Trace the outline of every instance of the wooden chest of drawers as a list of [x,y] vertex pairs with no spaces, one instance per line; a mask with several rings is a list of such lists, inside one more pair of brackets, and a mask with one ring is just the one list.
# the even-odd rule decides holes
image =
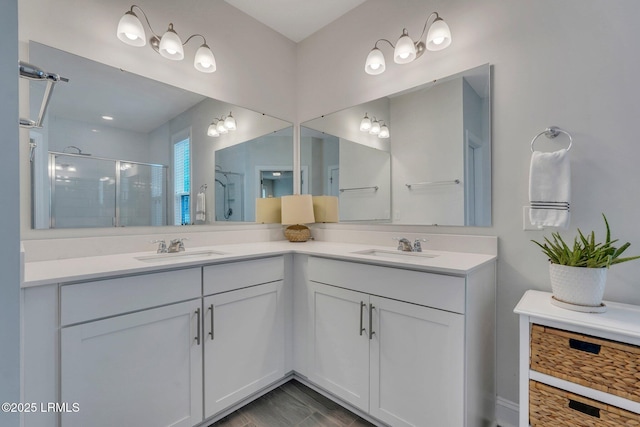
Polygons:
[[551,293],[528,291],[514,310],[520,317],[520,427],[533,426],[557,427],[572,426],[640,426],[640,307],[616,303],[607,303],[607,312],[598,314],[574,312],[550,305]]

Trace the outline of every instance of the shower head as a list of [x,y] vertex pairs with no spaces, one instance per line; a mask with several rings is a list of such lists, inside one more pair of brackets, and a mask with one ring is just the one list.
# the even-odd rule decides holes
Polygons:
[[91,154],[89,153],[83,153],[81,149],[79,147],[73,146],[68,146],[63,149],[63,153],[67,153],[67,151],[65,150],[70,149],[74,149],[78,151],[77,153],[68,153],[69,154],[75,154],[85,156],[91,156]]
[[220,184],[223,188],[226,188],[226,184],[225,184],[218,179],[216,177],[215,181]]

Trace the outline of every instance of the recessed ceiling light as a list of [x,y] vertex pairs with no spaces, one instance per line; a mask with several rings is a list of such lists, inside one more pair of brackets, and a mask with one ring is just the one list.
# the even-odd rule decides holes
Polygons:
[[109,121],[113,120],[114,118],[111,116],[104,115],[103,114],[102,119]]
[[273,172],[273,176],[276,177],[281,176],[281,172]]

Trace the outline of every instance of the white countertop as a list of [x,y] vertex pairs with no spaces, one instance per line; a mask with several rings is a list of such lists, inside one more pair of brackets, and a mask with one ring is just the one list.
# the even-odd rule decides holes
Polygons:
[[[396,267],[420,270],[453,275],[465,275],[477,268],[496,259],[494,255],[426,250],[422,254],[436,255],[432,258],[408,255],[404,257],[396,255],[395,247],[374,245],[311,241],[300,243],[293,243],[286,241],[234,244],[187,248],[187,252],[212,250],[225,253],[205,258],[188,258],[156,263],[139,261],[136,257],[154,255],[156,252],[140,252],[25,263],[24,281],[21,288],[59,283],[93,280],[113,276],[159,271],[192,266],[209,265],[225,262],[291,253],[303,254]],[[377,250],[393,252],[392,257],[368,255],[353,253],[367,250]]]

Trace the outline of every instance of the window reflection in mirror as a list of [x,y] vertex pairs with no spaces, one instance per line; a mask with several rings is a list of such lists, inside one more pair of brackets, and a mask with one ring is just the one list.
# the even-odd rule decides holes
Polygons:
[[[120,227],[195,224],[211,224],[230,221],[253,221],[255,199],[261,190],[255,166],[276,166],[282,170],[293,170],[293,135],[291,123],[142,77],[35,42],[29,42],[29,58],[22,58],[47,71],[68,78],[70,82],[56,84],[42,128],[30,130],[30,139],[35,145],[31,166],[31,208],[33,228]],[[231,113],[236,120],[237,129],[215,138],[207,134],[209,124]],[[45,85],[33,80],[29,85],[29,115],[38,117]],[[225,150],[236,151],[233,161],[224,155]]]
[[[395,224],[451,225],[464,226],[491,226],[491,89],[490,66],[486,64],[451,76],[305,122],[301,128],[301,164],[308,163],[311,169],[309,191],[313,195],[332,195],[338,190],[340,221],[371,220],[385,219]],[[371,134],[372,125],[363,126],[364,118],[388,127],[389,138]],[[386,212],[382,207],[382,195],[386,198]],[[377,198],[380,202],[375,204],[371,201]],[[382,154],[372,155],[374,151]]]

